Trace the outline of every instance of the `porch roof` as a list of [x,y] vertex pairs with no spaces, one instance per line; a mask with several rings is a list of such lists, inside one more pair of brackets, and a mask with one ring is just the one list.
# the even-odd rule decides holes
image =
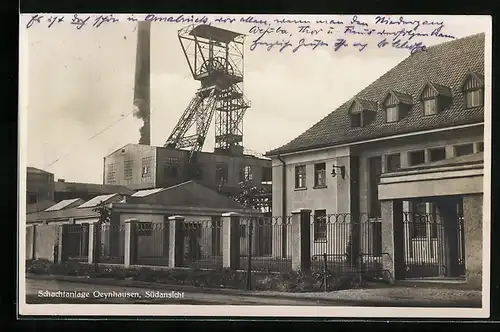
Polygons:
[[484,156],[482,152],[469,155],[462,156],[416,166],[401,169],[395,172],[385,173],[381,176],[379,187],[379,199],[381,200],[444,196],[454,195],[475,194],[483,193],[483,180]]

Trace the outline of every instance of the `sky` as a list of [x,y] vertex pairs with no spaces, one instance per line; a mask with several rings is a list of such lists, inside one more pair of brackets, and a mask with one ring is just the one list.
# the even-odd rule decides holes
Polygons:
[[[27,164],[54,173],[55,177],[74,182],[102,183],[103,157],[128,143],[138,143],[142,121],[133,117],[133,92],[137,35],[134,22],[126,22],[126,16],[114,15],[120,22],[103,24],[97,28],[88,24],[80,29],[69,23],[74,15],[64,15],[64,20],[48,28],[46,20],[50,15],[45,14],[41,21],[26,29],[31,15],[23,16],[20,23],[20,94],[21,152]],[[253,16],[259,20],[268,20],[269,25],[245,23],[237,23],[241,16],[230,16],[238,20],[231,24],[215,22],[211,15],[206,15],[212,25],[246,34],[244,61],[244,94],[251,104],[244,117],[244,148],[263,153],[285,144],[309,128],[352,97],[359,91],[410,55],[410,50],[391,47],[377,48],[381,36],[345,34],[344,28],[353,21],[353,16]],[[151,145],[162,146],[198,88],[200,83],[193,79],[177,36],[177,31],[190,23],[153,22],[151,31]],[[357,16],[354,30],[360,32],[370,29],[394,31],[416,27],[415,21],[443,22],[441,33],[458,38],[490,30],[491,18],[478,16],[405,16],[402,24],[386,25],[374,24],[376,16]],[[262,29],[282,27],[288,33],[267,33],[259,41],[271,42],[288,40],[295,45],[280,52],[278,46],[268,51],[260,44],[251,52],[250,45],[261,35],[248,32],[254,25]],[[273,19],[310,20],[309,30],[324,29],[318,34],[299,33],[300,22],[275,23]],[[452,40],[446,37],[416,36],[409,43],[421,42],[427,46]],[[319,38],[329,45],[315,48],[302,46],[295,53],[291,51],[302,37],[309,42]],[[212,151],[214,144],[214,123],[212,123],[203,151]],[[335,52],[332,46],[337,38],[343,38],[350,46]],[[341,21],[345,24],[314,24],[319,19]],[[436,26],[420,26],[414,32],[431,32]],[[355,41],[367,45],[363,52],[352,46]],[[400,21],[400,15],[389,15],[390,20]],[[331,27],[332,34],[325,33]]]

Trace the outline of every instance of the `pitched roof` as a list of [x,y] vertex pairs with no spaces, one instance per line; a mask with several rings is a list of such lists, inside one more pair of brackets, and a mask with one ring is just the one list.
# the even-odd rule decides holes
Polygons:
[[134,203],[160,205],[171,206],[177,206],[199,208],[210,208],[225,209],[229,212],[233,209],[241,210],[242,206],[230,198],[212,189],[194,181],[188,181],[166,188],[158,188],[157,191],[144,196],[136,196],[134,195],[127,199],[127,203],[134,204]]
[[57,181],[55,184],[55,192],[83,192],[91,194],[103,194],[101,195],[110,194],[132,195],[134,191],[124,186],[118,185],[108,185],[89,183],[64,182]]
[[57,211],[72,207],[76,207],[85,202],[80,198],[73,198],[75,199],[71,199],[63,200],[48,208],[43,211],[47,212],[52,211]]
[[[425,51],[414,53],[369,85],[355,96],[300,135],[288,143],[265,154],[269,156],[287,152],[292,152],[340,144],[354,143],[363,140],[419,131],[475,123],[484,122],[484,107],[478,107],[465,110],[461,87],[464,79],[471,71],[484,76],[484,33],[482,33],[431,46]],[[383,100],[390,89],[395,89],[402,93],[413,96],[413,106],[407,115],[398,122],[386,123],[384,112],[379,111],[371,124],[360,128],[351,128],[348,112],[348,108],[354,99],[377,101]],[[423,116],[418,94],[425,85],[430,83],[441,93],[446,93],[451,90],[453,97],[452,104],[446,109],[436,115],[428,117]]]
[[166,189],[167,188],[153,188],[155,189],[150,189],[142,190],[138,191],[131,195],[131,197],[144,197],[148,196],[153,195]]
[[49,172],[38,168],[32,167],[27,167],[27,172],[34,173],[53,174]]
[[35,212],[42,211],[56,204],[57,203],[51,200],[42,200],[35,203],[27,204],[26,205],[26,212],[27,214]]
[[52,220],[57,219],[82,218],[94,218],[99,217],[98,212],[93,211],[93,208],[84,208],[80,209],[77,207],[74,207],[56,211],[42,211],[26,214],[26,221],[27,223],[31,222]]
[[118,194],[109,194],[107,195],[101,195],[97,196],[82,204],[77,207],[80,208],[88,208],[95,207],[101,203],[102,201],[105,205],[112,202],[116,202],[122,200],[122,196]]

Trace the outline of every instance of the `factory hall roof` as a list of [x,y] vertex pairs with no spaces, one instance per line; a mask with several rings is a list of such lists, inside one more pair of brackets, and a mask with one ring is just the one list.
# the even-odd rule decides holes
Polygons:
[[[269,156],[343,144],[350,144],[365,140],[428,130],[469,124],[480,123],[484,121],[484,107],[478,107],[465,109],[462,88],[464,82],[469,75],[473,75],[477,79],[484,79],[484,62],[485,34],[481,33],[432,46],[423,51],[417,52],[411,55],[383,75],[338,108],[300,135],[288,143],[265,154]],[[380,106],[390,91],[396,91],[395,95],[407,104],[409,96],[413,99],[408,114],[396,122],[386,123],[385,112],[378,108],[375,113],[375,117],[367,126],[352,128],[349,113],[349,108],[354,100],[370,101]],[[428,84],[438,93],[445,96],[452,94],[452,101],[450,105],[436,115],[424,117],[420,100],[420,93]]]

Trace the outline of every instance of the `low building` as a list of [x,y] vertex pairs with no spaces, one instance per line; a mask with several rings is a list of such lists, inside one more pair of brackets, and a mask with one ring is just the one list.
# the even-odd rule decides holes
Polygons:
[[[125,226],[126,222],[134,222],[134,229],[137,261],[142,264],[167,264],[170,232],[169,217],[181,216],[183,227],[183,251],[186,256],[185,261],[199,261],[208,257],[217,257],[213,261],[222,264],[222,231],[221,218],[224,213],[233,212],[243,215],[248,214],[261,215],[260,211],[245,209],[233,200],[218,192],[194,181],[188,181],[171,187],[140,190],[129,196],[123,196],[118,194],[102,195],[85,202],[77,198],[62,201],[44,211],[27,215],[27,225],[34,228],[27,232],[27,253],[39,258],[43,255],[53,258],[51,251],[45,245],[40,254],[32,251],[42,241],[57,248],[64,247],[64,259],[76,258],[87,259],[90,227],[98,222],[99,214],[95,209],[102,202],[110,208],[111,214],[110,221],[101,226],[101,261],[120,263],[124,258],[124,246]],[[248,248],[245,244],[246,238],[241,236],[241,250]],[[70,227],[64,227],[62,233],[58,225],[74,225]],[[57,250],[63,249],[55,249],[54,255],[58,256]],[[50,226],[49,232],[45,226]],[[38,233],[43,228],[43,234]]]
[[54,201],[54,174],[34,167],[27,167],[26,190],[26,204],[30,205],[44,201]]
[[[382,262],[386,250],[396,250],[386,241],[400,241],[401,245],[397,249],[403,262],[397,273],[391,270],[396,279],[415,276],[450,277],[463,277],[469,268],[476,274],[476,283],[481,256],[476,240],[481,228],[480,214],[461,216],[462,211],[470,209],[478,211],[481,199],[473,199],[473,207],[469,206],[469,194],[482,196],[481,181],[474,171],[464,169],[454,175],[467,178],[456,182],[452,188],[441,188],[436,175],[444,176],[441,163],[452,165],[457,159],[467,155],[477,159],[484,149],[484,65],[485,35],[478,34],[433,46],[411,55],[291,142],[266,154],[273,159],[273,215],[288,216],[294,211],[304,209],[312,211],[311,249],[313,255],[329,252],[341,255],[354,243],[362,253]],[[401,202],[400,216],[405,216],[406,226],[419,231],[391,233],[393,219],[383,213],[386,200]],[[348,224],[345,228],[348,234],[341,236],[328,227],[341,219],[349,221],[364,220],[367,226],[355,235]],[[446,233],[436,232],[435,214],[447,210],[447,229],[455,229]],[[288,243],[286,232],[279,239],[287,249],[297,245]],[[472,228],[476,229],[472,237],[465,235],[464,241],[459,237]],[[388,175],[401,170],[405,175]],[[405,185],[393,183],[394,178]],[[397,240],[389,240],[395,233]],[[449,267],[461,265],[462,269]],[[438,256],[448,258],[439,261]]]
[[135,191],[125,186],[115,185],[107,185],[91,183],[72,182],[68,182],[63,179],[59,179],[54,184],[54,200],[57,201],[76,198],[80,198],[86,201],[96,196],[102,195],[117,194],[128,196],[134,193]]

